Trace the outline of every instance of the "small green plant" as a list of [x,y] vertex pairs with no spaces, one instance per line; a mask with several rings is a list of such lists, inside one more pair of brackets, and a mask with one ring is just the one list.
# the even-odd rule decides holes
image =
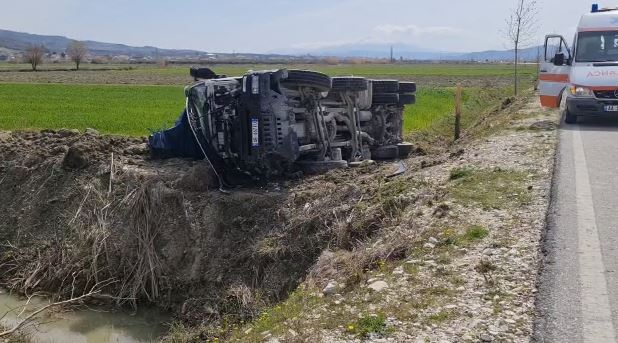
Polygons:
[[465,178],[473,174],[474,170],[472,168],[466,167],[458,167],[458,168],[451,169],[449,178],[451,181]]
[[484,239],[485,238],[489,235],[489,231],[487,229],[480,226],[472,226],[467,229],[465,233],[462,237],[463,240],[467,242],[472,242]]
[[350,333],[356,334],[363,337],[367,337],[369,334],[374,333],[383,335],[387,334],[386,319],[384,315],[380,314],[376,315],[372,315],[366,316],[360,319],[355,323],[349,324],[347,327],[347,331]]

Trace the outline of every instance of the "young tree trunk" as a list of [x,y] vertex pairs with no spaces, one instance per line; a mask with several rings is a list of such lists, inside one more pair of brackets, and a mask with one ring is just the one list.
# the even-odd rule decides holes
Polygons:
[[535,91],[539,90],[538,89],[538,87],[540,75],[540,50],[537,46],[536,68],[536,78],[534,88]]
[[78,61],[76,61],[76,70],[79,70],[80,64],[80,62]]
[[515,87],[514,91],[514,95],[517,96],[518,94],[519,81],[518,78],[518,50],[519,48],[517,43],[515,46],[515,64],[514,83],[514,87]]

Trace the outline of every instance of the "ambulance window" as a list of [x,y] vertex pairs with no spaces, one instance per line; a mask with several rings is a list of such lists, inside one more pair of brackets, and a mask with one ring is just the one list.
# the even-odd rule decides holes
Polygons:
[[551,37],[547,39],[547,43],[545,53],[545,61],[549,62],[553,62],[554,57],[558,53],[563,53],[566,57],[570,57],[569,55],[569,51],[567,47],[565,42],[563,41],[561,37]]
[[571,57],[570,52],[567,46],[562,37],[556,36],[554,37],[549,37],[546,42],[545,61],[549,62],[553,62],[554,57],[558,53],[563,53],[567,59]]
[[618,31],[609,31],[605,32],[579,32],[576,51],[576,61],[581,62],[595,62],[618,61]]

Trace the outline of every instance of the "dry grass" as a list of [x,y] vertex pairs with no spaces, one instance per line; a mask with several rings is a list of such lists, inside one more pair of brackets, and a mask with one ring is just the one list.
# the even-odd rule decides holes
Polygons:
[[128,239],[132,238],[133,244],[124,246],[121,253],[124,277],[120,286],[119,299],[132,299],[133,307],[137,306],[136,302],[141,296],[145,296],[149,301],[154,302],[160,297],[161,284],[165,282],[163,274],[163,267],[155,247],[160,223],[161,207],[165,205],[162,200],[163,183],[145,183],[132,192],[120,202],[120,206],[128,206],[130,215],[129,225],[125,234]]
[[[13,246],[14,251],[9,258],[4,257],[3,270],[7,273],[18,270],[9,280],[5,280],[7,286],[15,291],[27,293],[38,289],[55,290],[59,298],[72,297],[74,293],[80,293],[104,280],[116,280],[104,288],[108,298],[114,299],[120,304],[129,302],[136,308],[138,299],[147,299],[155,302],[160,296],[161,285],[164,281],[162,266],[154,245],[157,238],[162,189],[159,184],[146,183],[122,196],[115,194],[108,194],[107,189],[94,183],[83,186],[84,195],[76,211],[68,216],[72,234],[61,241],[49,241],[47,246],[38,246],[35,250],[21,249],[17,246]],[[125,214],[129,216],[128,225],[125,232],[120,235],[111,228],[115,221]]]

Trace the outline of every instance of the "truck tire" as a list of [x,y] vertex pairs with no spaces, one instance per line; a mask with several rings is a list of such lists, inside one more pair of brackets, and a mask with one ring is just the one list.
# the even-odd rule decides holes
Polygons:
[[411,105],[416,103],[416,95],[412,94],[399,94],[399,105],[403,106],[406,105]]
[[398,93],[399,91],[399,82],[395,80],[372,80],[373,92],[374,94],[379,93]]
[[332,84],[331,78],[324,74],[316,72],[303,70],[288,70],[288,77],[281,82],[282,86],[287,88],[308,87],[313,88],[321,92],[326,92],[330,91]]
[[371,155],[372,159],[377,160],[390,160],[399,158],[400,155],[398,147],[395,145],[385,145],[387,146],[382,146],[375,148],[371,150]]
[[577,122],[577,115],[575,115],[567,109],[566,111],[565,109],[565,123],[570,124],[576,124]]
[[399,104],[399,94],[395,93],[381,93],[375,94],[374,92],[372,100],[373,104]]
[[417,91],[417,87],[415,82],[399,82],[399,92],[402,93],[414,93]]
[[360,77],[333,77],[332,80],[332,90],[341,92],[346,91],[364,91],[368,89],[368,80],[364,78]]

